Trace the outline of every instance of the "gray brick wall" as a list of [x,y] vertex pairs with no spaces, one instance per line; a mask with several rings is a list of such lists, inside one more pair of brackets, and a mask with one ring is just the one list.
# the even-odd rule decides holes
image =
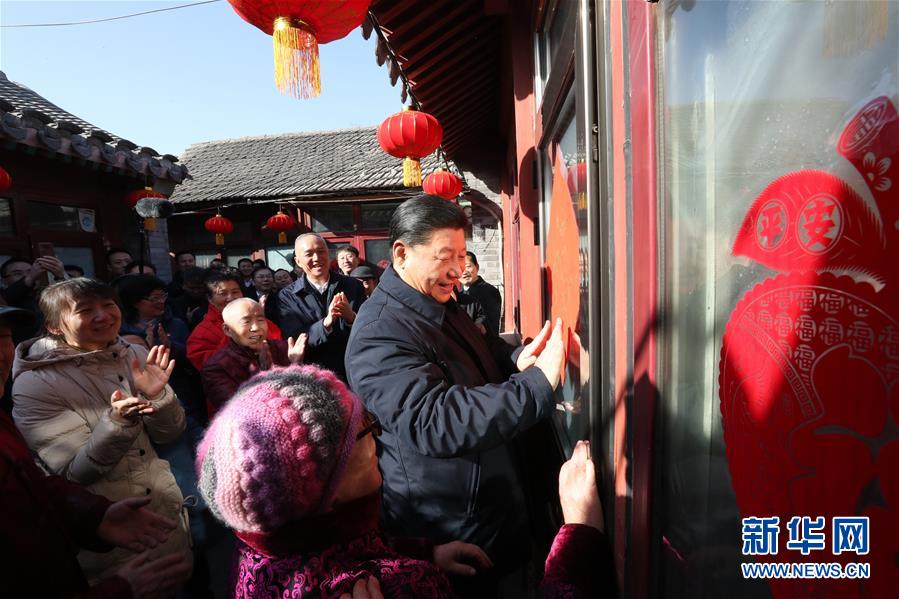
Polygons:
[[[503,233],[501,219],[496,217],[501,214],[501,196],[492,190],[490,186],[470,172],[464,171],[466,181],[472,191],[464,197],[471,201],[472,213],[471,217],[472,225],[471,236],[467,241],[468,250],[473,252],[477,256],[480,267],[479,273],[482,278],[499,289],[501,296],[504,296],[503,261]],[[501,328],[505,330],[505,325]]]

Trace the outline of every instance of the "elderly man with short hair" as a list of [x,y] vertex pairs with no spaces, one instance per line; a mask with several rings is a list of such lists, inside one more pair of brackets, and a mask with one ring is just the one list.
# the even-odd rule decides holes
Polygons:
[[257,373],[275,366],[286,366],[302,362],[306,344],[306,335],[300,334],[296,341],[290,336],[287,341],[268,339],[268,322],[260,302],[247,298],[240,298],[226,305],[222,312],[222,330],[229,340],[226,345],[207,360],[202,370],[202,380],[210,418],[232,397],[240,385]]
[[318,364],[336,373],[341,379],[346,380],[344,357],[351,328],[357,312],[366,297],[363,287],[357,280],[329,270],[330,258],[326,241],[317,234],[307,233],[297,237],[295,244],[295,263],[303,269],[303,275],[291,285],[281,290],[279,294],[280,325],[285,335],[296,336],[305,332],[308,336],[306,361]]

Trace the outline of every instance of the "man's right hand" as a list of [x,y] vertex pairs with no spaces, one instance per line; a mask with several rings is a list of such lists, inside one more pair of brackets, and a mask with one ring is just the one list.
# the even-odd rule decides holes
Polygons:
[[563,330],[561,318],[557,318],[550,337],[546,342],[546,345],[537,357],[534,366],[541,370],[554,390],[560,382],[561,374],[565,366],[565,359],[563,337]]
[[143,599],[171,597],[178,588],[182,584],[189,578],[193,567],[190,560],[185,554],[172,554],[150,561],[148,552],[144,552],[124,564],[115,574],[126,580],[131,587],[133,599]]

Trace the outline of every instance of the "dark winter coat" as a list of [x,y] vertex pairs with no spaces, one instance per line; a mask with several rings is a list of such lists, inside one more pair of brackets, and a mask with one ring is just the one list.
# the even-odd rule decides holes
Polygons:
[[440,544],[457,538],[483,547],[499,569],[504,562],[513,568],[526,559],[528,542],[527,518],[515,438],[554,411],[553,391],[544,374],[535,367],[519,373],[514,362],[518,352],[494,336],[484,336],[452,299],[443,305],[411,288],[389,267],[377,288],[359,311],[348,346],[346,364],[350,385],[382,423],[383,433],[378,440],[379,465],[383,476],[383,516],[389,533],[407,536],[425,536]]
[[30,450],[8,415],[0,411],[0,489],[5,515],[0,521],[0,536],[6,545],[5,558],[0,561],[0,584],[8,597],[41,596],[115,599],[131,597],[130,585],[118,576],[106,578],[91,590],[76,558],[79,547],[98,551],[107,551],[113,549],[97,537],[96,532],[111,501],[92,493],[60,476],[46,476],[34,463]]
[[331,271],[328,286],[324,295],[320,294],[307,280],[305,274],[296,281],[279,292],[280,325],[285,336],[295,338],[303,332],[308,336],[304,362],[317,364],[332,371],[345,380],[344,357],[352,325],[343,319],[335,318],[329,333],[322,324],[335,293],[344,292],[353,311],[357,313],[366,298],[363,286],[355,279]]
[[[201,376],[210,418],[233,396],[239,386],[261,370],[257,353],[250,349],[238,345],[230,338],[227,344],[206,361]],[[280,340],[269,340],[268,344],[273,366],[290,366],[287,342]]]
[[485,325],[488,329],[494,333],[499,333],[501,309],[502,300],[498,289],[479,276],[476,282],[470,286],[466,291],[463,287],[463,293],[471,297],[483,306],[486,316],[487,321]]

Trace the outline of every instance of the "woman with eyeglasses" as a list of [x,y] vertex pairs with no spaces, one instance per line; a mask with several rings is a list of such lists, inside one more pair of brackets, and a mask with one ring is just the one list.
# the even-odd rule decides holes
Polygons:
[[[119,336],[121,313],[113,287],[90,279],[78,278],[52,284],[39,299],[47,334],[18,345],[13,370],[13,418],[31,450],[37,454],[47,469],[115,502],[133,496],[150,497],[149,509],[181,524],[164,543],[153,548],[150,559],[179,554],[187,564],[190,560],[189,533],[182,517],[183,496],[167,462],[158,456],[154,444],[170,443],[182,435],[185,428],[185,414],[168,382],[174,368],[169,349],[158,345],[149,350],[142,345],[130,344]],[[78,554],[78,560],[90,582],[112,575],[135,554],[124,547],[106,553],[101,545]]]
[[436,599],[453,596],[445,571],[460,573],[473,571],[472,564],[489,568],[490,561],[478,547],[457,541],[437,546],[422,539],[389,540],[379,528],[381,479],[374,440],[381,428],[356,397],[332,372],[310,365],[299,365],[262,372],[248,381],[216,415],[198,449],[197,468],[200,490],[214,515],[235,531],[239,540],[233,597],[338,597],[353,590],[356,581],[377,577],[384,597],[424,597]]

